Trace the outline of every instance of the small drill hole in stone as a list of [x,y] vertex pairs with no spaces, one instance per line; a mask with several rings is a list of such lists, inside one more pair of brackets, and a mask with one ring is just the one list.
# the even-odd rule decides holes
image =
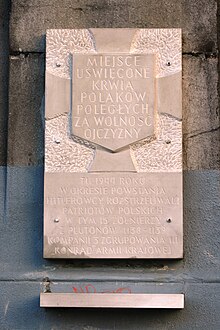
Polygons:
[[171,142],[172,141],[168,140],[167,139],[166,144],[170,144]]
[[54,222],[57,223],[59,222],[59,219],[55,218],[57,219],[54,219]]
[[166,220],[168,222],[166,223],[171,223],[172,220],[170,218]]
[[169,60],[167,63],[167,66],[171,66],[171,62]]

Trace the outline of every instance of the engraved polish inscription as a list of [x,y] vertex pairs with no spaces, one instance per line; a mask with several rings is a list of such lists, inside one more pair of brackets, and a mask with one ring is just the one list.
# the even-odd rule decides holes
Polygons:
[[91,55],[73,54],[72,101],[72,133],[84,139],[103,146],[112,150],[116,150],[129,144],[152,135],[154,131],[154,64],[155,60],[154,55],[138,54],[89,54]]
[[44,258],[183,258],[182,212],[182,159],[181,54],[181,31],[177,29],[86,29],[64,30],[60,29],[47,31],[45,131],[44,221]]
[[152,173],[149,177],[139,174],[117,173],[113,175],[108,173],[97,173],[89,174],[85,173],[81,175],[72,174],[71,179],[68,174],[63,175],[62,182],[57,181],[57,189],[53,184],[53,173],[47,177],[47,193],[45,197],[45,217],[50,228],[50,234],[45,237],[46,255],[56,258],[78,258],[103,258],[130,258],[134,257],[143,258],[160,258],[172,256],[180,257],[181,245],[180,237],[181,225],[179,221],[181,217],[181,197],[175,185],[168,185],[169,181],[174,179],[181,184],[181,176],[177,174],[169,174],[160,178]]

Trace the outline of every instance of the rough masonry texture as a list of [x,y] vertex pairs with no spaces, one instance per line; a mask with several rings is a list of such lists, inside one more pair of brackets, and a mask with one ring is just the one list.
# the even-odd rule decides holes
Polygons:
[[[65,0],[12,0],[10,11],[10,71],[9,88],[7,88],[7,66],[1,66],[0,101],[2,105],[0,113],[1,120],[5,123],[5,112],[7,112],[8,132],[0,130],[2,138],[6,140],[7,134],[7,173],[2,167],[0,212],[1,246],[0,261],[1,265],[0,282],[1,289],[0,308],[0,329],[7,329],[144,329],[220,329],[219,311],[220,307],[219,206],[219,163],[218,46],[219,16],[217,16],[217,1],[149,1],[121,1],[81,0],[77,1]],[[163,260],[78,261],[44,260],[42,256],[43,196],[44,110],[44,84],[45,38],[46,29],[65,28],[90,28],[88,27],[175,28],[183,28],[183,89],[184,181],[184,259],[179,261]],[[55,292],[89,292],[118,291],[152,293],[184,293],[186,298],[186,307],[183,311],[109,310],[100,310],[39,309],[39,294],[41,290],[51,290]],[[9,0],[0,5],[0,30],[7,40],[7,25],[9,13]],[[9,108],[6,102],[9,94]],[[8,49],[6,41],[4,49]],[[5,160],[0,163],[5,166]]]

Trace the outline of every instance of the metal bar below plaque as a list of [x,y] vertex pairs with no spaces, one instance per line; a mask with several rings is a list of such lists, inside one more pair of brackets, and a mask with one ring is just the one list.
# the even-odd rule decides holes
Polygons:
[[184,309],[184,294],[132,294],[98,293],[42,293],[40,295],[40,307],[69,307],[92,308],[135,308],[166,309]]

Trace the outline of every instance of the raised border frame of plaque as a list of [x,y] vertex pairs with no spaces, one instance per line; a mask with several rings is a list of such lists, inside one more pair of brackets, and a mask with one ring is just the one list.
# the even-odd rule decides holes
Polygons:
[[45,152],[44,203],[44,258],[183,258],[182,191],[182,107],[181,84],[181,29],[76,29],[74,30],[47,30],[46,70]]

